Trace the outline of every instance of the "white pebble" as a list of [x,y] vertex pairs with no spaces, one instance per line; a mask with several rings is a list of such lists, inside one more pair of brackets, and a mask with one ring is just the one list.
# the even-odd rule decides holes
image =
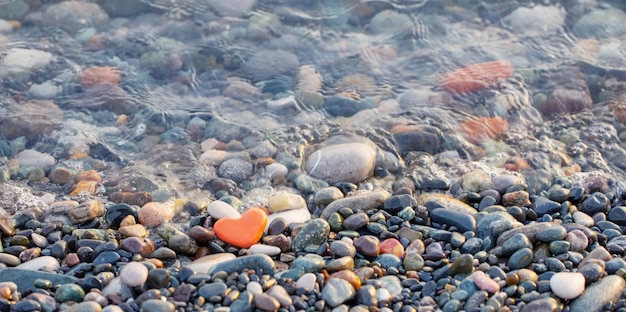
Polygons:
[[306,273],[299,278],[296,283],[296,288],[301,288],[307,290],[305,291],[310,291],[315,289],[315,287],[317,279],[315,274],[311,273]]
[[273,163],[265,167],[266,173],[269,177],[274,178],[283,177],[287,176],[288,172],[288,168],[284,165],[280,163]]
[[264,254],[270,256],[275,256],[280,254],[281,253],[281,249],[279,247],[261,244],[254,244],[248,250],[250,254]]
[[252,294],[255,295],[263,293],[263,288],[261,284],[257,282],[253,281],[252,281],[248,283],[246,287],[247,292]]
[[36,258],[18,265],[16,268],[34,271],[46,270],[51,271],[56,271],[60,268],[60,264],[56,258],[49,256],[43,256]]
[[138,287],[142,285],[146,282],[148,275],[148,268],[141,263],[137,262],[130,262],[124,266],[121,270],[119,275],[121,279],[124,284],[130,287]]
[[234,207],[227,203],[219,200],[210,203],[207,208],[207,211],[210,216],[216,219],[227,218],[240,218],[241,214]]
[[563,299],[571,299],[575,298],[579,296],[584,292],[585,288],[585,278],[583,274],[576,272],[560,272],[553,275],[550,280],[550,286],[554,294]]

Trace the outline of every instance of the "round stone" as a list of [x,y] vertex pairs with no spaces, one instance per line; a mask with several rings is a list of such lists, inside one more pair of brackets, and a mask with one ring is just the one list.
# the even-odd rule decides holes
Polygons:
[[312,176],[324,180],[330,183],[345,182],[357,183],[367,178],[373,174],[374,167],[376,159],[376,151],[368,145],[363,143],[342,143],[328,146],[318,150],[311,154],[306,160],[305,170]]
[[357,252],[365,256],[375,257],[380,254],[380,242],[378,238],[374,236],[370,235],[359,236],[354,242],[354,246],[356,247]]
[[528,266],[532,261],[533,257],[533,253],[531,249],[527,248],[522,248],[512,254],[508,261],[508,265],[509,269],[514,270],[524,268]]
[[585,288],[585,278],[582,273],[572,272],[560,272],[553,275],[550,279],[550,286],[554,294],[563,299],[567,299],[568,300],[573,299],[579,296],[584,292]]
[[148,268],[141,263],[137,262],[130,262],[124,266],[121,270],[119,275],[121,279],[124,284],[130,287],[138,287],[144,284],[148,277]]
[[542,230],[538,232],[536,238],[541,242],[549,243],[556,240],[561,240],[565,238],[567,234],[567,230],[562,226],[558,225],[556,226],[552,226]]
[[85,294],[84,290],[79,285],[75,284],[64,284],[57,288],[55,293],[55,297],[58,302],[74,301],[78,302],[82,301]]

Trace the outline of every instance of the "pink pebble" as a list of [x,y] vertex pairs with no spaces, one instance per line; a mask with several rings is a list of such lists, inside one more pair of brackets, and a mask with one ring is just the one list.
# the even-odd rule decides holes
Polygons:
[[468,277],[471,280],[473,280],[475,284],[479,289],[484,290],[490,293],[495,293],[499,291],[500,291],[500,287],[498,283],[485,274],[485,273],[481,271],[477,271],[473,273]]
[[382,241],[380,245],[381,253],[393,254],[399,257],[403,257],[404,255],[404,248],[402,244],[396,239],[394,238],[389,238]]

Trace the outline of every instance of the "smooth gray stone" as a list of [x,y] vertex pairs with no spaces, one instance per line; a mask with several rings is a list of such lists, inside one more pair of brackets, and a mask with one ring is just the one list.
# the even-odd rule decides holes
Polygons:
[[75,277],[40,271],[35,271],[12,268],[7,268],[0,270],[0,282],[4,282],[8,281],[16,283],[20,292],[24,292],[28,289],[34,289],[33,283],[37,279],[43,279],[51,281],[53,285],[70,284],[75,283],[78,281]]
[[583,294],[573,301],[570,306],[570,312],[581,312],[602,311],[604,306],[609,303],[613,304],[618,300],[626,287],[626,283],[623,277],[615,275],[610,275],[605,277],[601,280],[593,284],[586,289]]
[[430,215],[432,222],[444,224],[454,226],[462,233],[469,231],[474,231],[476,227],[476,221],[472,215],[456,211],[443,208],[439,208],[433,210]]
[[211,275],[216,272],[224,271],[230,274],[234,272],[240,272],[245,269],[249,269],[260,270],[265,274],[274,275],[275,271],[274,261],[268,256],[263,254],[254,254],[256,255],[251,255],[239,257],[234,259],[219,263],[212,267],[207,273]]
[[352,298],[357,293],[350,283],[342,279],[336,278],[330,278],[324,287],[321,295],[322,299],[326,301],[331,307],[336,307],[348,300]]

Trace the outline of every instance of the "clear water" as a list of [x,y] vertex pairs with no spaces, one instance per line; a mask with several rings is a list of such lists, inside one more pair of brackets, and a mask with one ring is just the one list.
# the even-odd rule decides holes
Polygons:
[[[530,163],[526,176],[531,187],[540,190],[561,177],[582,184],[590,173],[608,177],[609,186],[617,190],[624,180],[626,130],[618,112],[626,111],[626,97],[623,93],[626,76],[626,31],[621,24],[625,6],[622,1],[550,1],[320,0],[316,1],[284,0],[215,1],[211,0],[134,0],[114,6],[113,2],[97,1],[110,17],[103,24],[83,19],[84,25],[72,26],[70,21],[82,12],[67,12],[66,22],[50,22],[54,15],[49,8],[59,2],[31,3],[20,27],[1,34],[4,68],[17,65],[8,64],[5,58],[17,49],[34,49],[52,54],[53,60],[17,78],[12,70],[0,70],[4,116],[24,113],[11,107],[38,98],[50,99],[62,110],[61,127],[26,142],[25,147],[38,149],[67,160],[72,147],[88,146],[92,157],[154,173],[156,167],[184,180],[197,159],[199,147],[192,148],[189,164],[177,159],[155,157],[157,145],[176,144],[187,147],[213,136],[226,143],[235,139],[251,146],[265,140],[299,157],[311,146],[337,133],[352,132],[371,138],[380,148],[405,157],[391,133],[396,126],[427,126],[439,135],[438,165],[447,169],[439,174],[458,177],[474,168],[483,166],[492,172],[503,172],[505,162],[517,155]],[[451,92],[441,86],[447,73],[472,64],[505,60],[513,65],[514,73],[472,93]],[[487,121],[496,116],[506,120],[510,128],[494,138],[472,142],[471,135],[460,133],[458,125],[468,120]],[[123,75],[115,88],[87,88],[78,78],[83,70],[91,66],[113,66]],[[552,98],[570,108],[553,111],[541,108]],[[577,102],[590,97],[592,104],[579,110]],[[0,7],[8,8],[17,1],[3,0]],[[557,97],[560,88],[565,95]]]

